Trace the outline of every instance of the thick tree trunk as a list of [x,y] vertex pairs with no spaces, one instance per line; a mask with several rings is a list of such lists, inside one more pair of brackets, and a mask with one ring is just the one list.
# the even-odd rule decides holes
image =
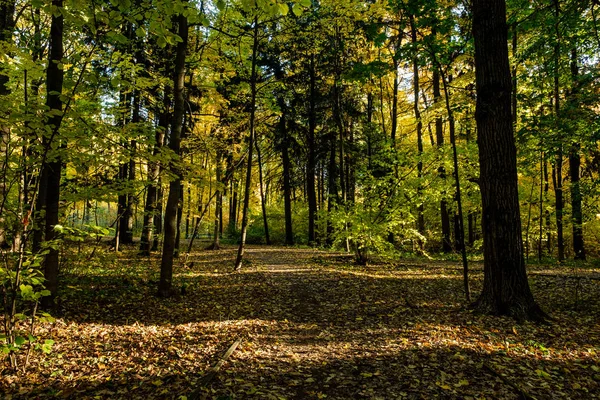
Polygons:
[[173,260],[175,253],[176,244],[178,212],[181,195],[181,174],[179,170],[180,143],[183,128],[185,108],[184,84],[185,72],[185,62],[188,38],[188,24],[186,15],[180,14],[178,18],[178,35],[183,40],[177,44],[173,82],[174,92],[174,109],[171,133],[169,139],[169,147],[175,156],[170,165],[171,172],[175,178],[170,182],[168,199],[165,213],[164,238],[158,294],[162,297],[169,297],[172,293]]
[[545,318],[545,314],[536,303],[530,290],[525,268],[519,207],[516,153],[511,114],[511,92],[512,86],[508,54],[505,0],[474,0],[472,4],[473,16],[473,34],[475,42],[477,105],[476,118],[479,137],[480,185],[482,199],[484,254],[484,288],[476,304],[477,310],[498,315],[508,315],[520,320]]
[[[46,76],[46,105],[52,113],[47,122],[52,132],[49,138],[44,137],[49,152],[53,141],[57,142],[59,138],[59,131],[62,119],[62,110],[63,106],[61,98],[63,87],[64,72],[60,65],[63,57],[64,13],[63,0],[53,0],[51,4],[59,10],[59,14],[52,14],[50,33],[50,43],[48,64]],[[45,188],[44,204],[41,205],[45,210],[44,237],[46,241],[52,241],[58,236],[54,228],[59,223],[59,209],[62,160],[59,154],[55,154],[48,158],[52,161],[45,161],[42,167],[42,184]],[[59,261],[59,253],[57,248],[50,248],[44,260],[44,275],[46,288],[51,292],[51,296],[42,298],[42,307],[47,308],[54,307],[54,301],[58,287]],[[65,147],[67,143],[61,142],[59,147]]]
[[250,81],[251,97],[249,123],[248,148],[248,155],[243,207],[242,212],[242,221],[240,242],[235,263],[234,270],[239,271],[242,266],[248,223],[248,212],[251,192],[252,176],[252,164],[255,135],[255,122],[257,89],[256,85],[257,81],[257,62],[259,39],[259,30],[258,19],[256,16],[254,19],[251,76]]

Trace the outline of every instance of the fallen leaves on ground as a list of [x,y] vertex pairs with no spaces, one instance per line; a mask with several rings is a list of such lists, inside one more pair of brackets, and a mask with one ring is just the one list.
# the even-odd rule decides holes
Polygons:
[[[116,256],[105,256],[100,265],[74,266],[65,272],[66,285],[57,322],[39,327],[39,336],[56,341],[51,355],[35,354],[26,373],[17,374],[1,371],[0,390],[7,399],[54,398],[98,399],[114,398],[151,399],[186,399],[197,389],[203,398],[226,399],[344,399],[519,398],[520,390],[535,398],[596,398],[600,392],[600,309],[598,280],[551,277],[549,273],[568,274],[566,269],[535,267],[531,277],[533,291],[543,308],[555,318],[550,325],[518,324],[512,319],[473,314],[463,303],[461,272],[456,263],[423,261],[357,267],[347,255],[307,249],[252,247],[247,250],[248,262],[241,273],[231,273],[236,249],[194,252],[187,262],[193,266],[176,268],[175,286],[186,293],[166,300],[154,297],[159,264],[156,258],[139,260],[132,249]],[[203,377],[238,337],[244,340],[206,387],[199,387]],[[474,291],[480,290],[482,278],[481,266],[474,265],[471,278]]]

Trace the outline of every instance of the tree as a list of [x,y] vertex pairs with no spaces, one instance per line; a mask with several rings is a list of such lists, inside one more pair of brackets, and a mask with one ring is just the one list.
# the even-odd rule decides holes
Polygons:
[[178,212],[181,194],[181,173],[179,165],[180,159],[181,138],[184,121],[185,105],[184,85],[185,81],[185,65],[188,41],[188,21],[186,13],[182,12],[177,16],[179,41],[177,45],[173,77],[174,109],[171,132],[169,138],[169,148],[173,153],[170,168],[173,178],[169,185],[169,193],[165,212],[164,233],[164,238],[158,294],[162,297],[167,297],[171,295],[172,287],[173,263],[175,252],[178,227]]
[[535,301],[529,287],[524,260],[519,205],[516,150],[511,113],[511,97],[512,83],[508,58],[506,11],[506,0],[473,0],[473,33],[475,44],[476,86],[477,100],[476,119],[479,136],[480,185],[482,198],[484,255],[484,283],[483,290],[476,303],[477,310],[499,315],[508,315],[520,320],[543,320],[546,316]]

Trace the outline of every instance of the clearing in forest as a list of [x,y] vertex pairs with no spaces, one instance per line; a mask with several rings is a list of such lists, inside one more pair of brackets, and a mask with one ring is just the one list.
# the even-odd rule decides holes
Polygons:
[[[155,297],[158,259],[139,260],[133,249],[116,255],[103,253],[95,266],[83,261],[71,263],[62,270],[66,285],[56,323],[41,326],[39,335],[57,341],[50,355],[35,354],[25,374],[13,375],[4,370],[0,385],[4,398],[149,399],[334,399],[529,398],[600,398],[600,314],[598,270],[529,267],[531,286],[541,306],[556,319],[549,325],[518,324],[512,319],[475,315],[464,306],[460,267],[455,263],[415,260],[358,267],[349,255],[306,249],[250,246],[242,272],[231,273],[235,256],[235,248],[192,253],[187,267],[176,267],[175,285],[184,293],[166,300]],[[476,266],[471,276],[474,293],[481,289],[482,269]],[[233,343],[240,344],[225,361],[221,357]],[[213,366],[220,365],[219,372],[210,373]]]

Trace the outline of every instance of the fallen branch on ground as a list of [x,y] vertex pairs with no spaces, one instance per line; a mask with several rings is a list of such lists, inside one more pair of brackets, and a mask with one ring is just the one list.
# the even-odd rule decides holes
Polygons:
[[216,376],[220,369],[241,343],[243,338],[238,338],[228,349],[214,366],[210,368],[208,372],[203,376],[200,382],[198,389],[193,392],[189,397],[190,400],[199,399],[202,389],[206,387]]

